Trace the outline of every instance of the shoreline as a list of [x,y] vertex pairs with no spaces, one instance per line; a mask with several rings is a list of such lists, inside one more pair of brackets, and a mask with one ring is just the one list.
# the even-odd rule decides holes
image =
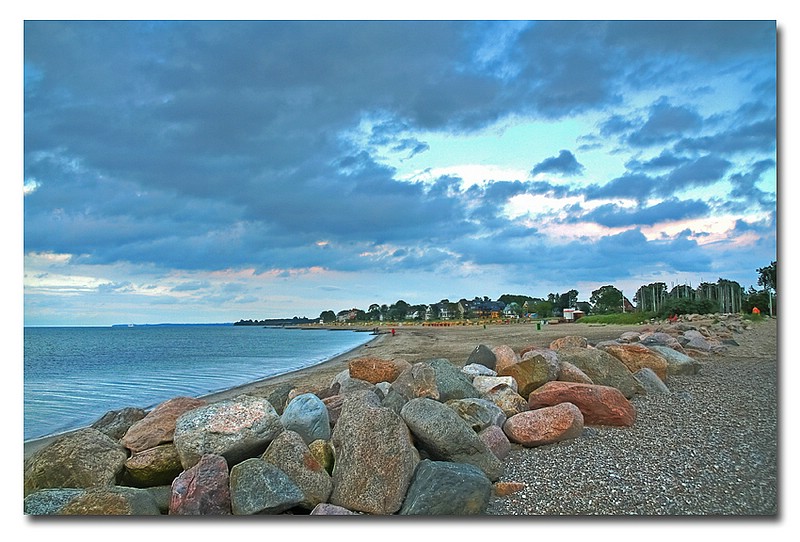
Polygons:
[[[396,335],[391,335],[385,326],[377,326],[381,331],[370,341],[317,364],[280,375],[275,375],[197,397],[214,403],[243,394],[266,396],[274,387],[287,383],[310,389],[322,389],[329,386],[334,376],[348,367],[348,362],[358,357],[372,356],[390,359],[400,358],[412,363],[437,358],[444,358],[459,367],[463,366],[473,349],[482,343],[490,347],[507,345],[518,351],[523,347],[531,345],[546,347],[555,339],[568,335],[584,336],[590,343],[617,338],[625,331],[643,330],[654,327],[650,324],[630,325],[598,325],[571,323],[547,325],[538,330],[536,324],[524,323],[452,326],[399,325],[395,327]],[[82,429],[78,428],[53,435],[24,441],[24,459],[58,438]],[[340,330],[368,332],[375,328],[360,326],[351,328],[334,328]]]
[[[274,375],[222,390],[198,396],[197,398],[206,400],[210,402],[217,402],[250,392],[266,386],[277,385],[292,379],[301,377],[306,374],[311,373],[326,366],[339,365],[346,360],[352,359],[353,354],[386,336],[381,334],[363,344],[313,365],[278,375]],[[24,459],[27,459],[37,451],[57,439],[88,427],[85,426],[42,437],[27,440],[23,439]],[[366,331],[353,329],[347,331]],[[118,408],[125,408],[124,404]],[[105,413],[101,413],[98,417],[99,418]]]

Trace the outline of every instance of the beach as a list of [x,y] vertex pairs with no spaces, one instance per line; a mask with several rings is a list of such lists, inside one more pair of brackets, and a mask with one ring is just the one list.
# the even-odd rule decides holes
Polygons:
[[[777,370],[777,320],[768,319],[733,337],[736,344],[728,347],[726,354],[709,354],[698,359],[703,366],[699,375],[674,376],[667,380],[670,395],[636,397],[637,422],[632,428],[587,427],[582,438],[531,449],[516,446],[506,461],[502,481],[522,484],[522,490],[506,497],[494,497],[486,513],[498,515],[581,515],[585,514],[686,515],[700,514],[767,515],[777,514],[777,421],[778,405]],[[411,363],[442,357],[462,367],[474,348],[481,344],[491,347],[506,345],[517,351],[529,345],[546,347],[556,338],[571,335],[585,337],[590,344],[617,338],[626,331],[646,331],[654,326],[593,325],[573,323],[542,326],[527,324],[502,324],[440,327],[413,325],[395,327],[394,335],[385,327],[370,342],[318,365],[206,396],[208,401],[217,401],[243,394],[266,397],[274,388],[288,384],[304,392],[328,389],[335,375],[348,368],[349,360],[360,357],[401,358]],[[53,437],[25,443],[26,458]]]

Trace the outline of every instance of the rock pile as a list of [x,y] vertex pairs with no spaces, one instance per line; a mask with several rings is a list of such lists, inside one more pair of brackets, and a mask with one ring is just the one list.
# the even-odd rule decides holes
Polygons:
[[492,494],[503,496],[521,489],[512,482],[498,483],[506,456],[514,446],[534,447],[582,437],[585,425],[632,426],[637,414],[630,400],[636,394],[670,393],[666,385],[671,375],[697,374],[703,356],[724,351],[746,324],[735,318],[709,328],[685,321],[621,335],[617,340],[590,345],[584,337],[561,337],[546,348],[531,345],[517,352],[506,345],[477,345],[461,369],[445,358],[416,363],[374,358],[357,358],[323,390],[300,390],[284,386],[263,397],[244,395],[213,403],[182,396],[164,402],[149,412],[129,408],[108,413],[90,427],[65,435],[38,451],[24,465],[24,511],[31,515],[227,515],[282,514],[341,515],[454,515],[483,513]]

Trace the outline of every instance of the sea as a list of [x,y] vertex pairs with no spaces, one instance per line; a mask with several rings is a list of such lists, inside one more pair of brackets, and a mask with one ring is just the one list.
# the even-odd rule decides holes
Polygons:
[[25,327],[24,332],[24,437],[26,441],[54,435],[90,425],[107,412],[127,407],[148,409],[175,396],[197,397],[225,390],[251,382],[319,364],[364,344],[374,337],[369,333],[346,330],[220,325],[145,325],[100,327]]

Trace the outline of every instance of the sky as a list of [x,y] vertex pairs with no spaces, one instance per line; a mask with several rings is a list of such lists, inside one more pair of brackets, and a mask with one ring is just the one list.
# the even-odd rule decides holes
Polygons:
[[603,285],[614,285],[632,299],[639,286],[658,281],[671,285],[730,280],[759,289],[757,269],[778,259],[777,21],[766,17],[761,20],[557,20],[553,19],[375,20],[29,20],[24,23],[23,78],[23,284],[25,325],[107,325],[120,323],[215,322],[305,316],[403,300],[412,304],[507,294],[541,297],[576,289],[582,302]]

